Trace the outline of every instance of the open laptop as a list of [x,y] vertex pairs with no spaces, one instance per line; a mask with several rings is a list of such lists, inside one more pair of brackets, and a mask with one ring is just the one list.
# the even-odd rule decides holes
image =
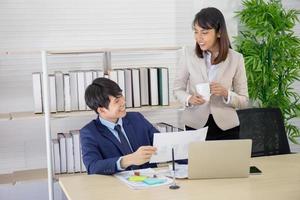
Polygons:
[[188,179],[198,179],[221,178],[234,178],[249,177],[249,171],[251,154],[252,140],[248,139],[240,139],[238,140],[223,140],[213,141],[193,142],[189,144],[188,158],[189,162],[188,167]]

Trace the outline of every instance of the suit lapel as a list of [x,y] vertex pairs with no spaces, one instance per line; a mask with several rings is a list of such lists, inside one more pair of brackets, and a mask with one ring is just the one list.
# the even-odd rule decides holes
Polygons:
[[131,124],[129,122],[126,118],[125,116],[123,119],[122,117],[123,123],[123,127],[126,133],[126,135],[129,141],[133,151],[136,151],[138,146],[136,139],[135,131]]
[[225,71],[228,66],[229,59],[225,59],[225,61],[223,61],[218,64],[218,69],[219,67],[217,74],[213,80],[215,82],[220,83],[220,80],[222,80],[223,75]]
[[[193,58],[192,62],[193,62],[192,66],[197,66],[195,70],[200,70],[201,76],[202,74],[202,79],[200,79],[205,81],[203,82],[209,82],[207,71],[207,68],[206,63],[204,58],[200,58],[195,54],[197,53],[193,53]],[[198,72],[195,73],[198,74]]]
[[99,118],[97,118],[96,121],[97,127],[100,134],[104,137],[111,141],[120,151],[123,155],[127,155],[126,154],[119,141],[118,140],[108,128],[102,124]]

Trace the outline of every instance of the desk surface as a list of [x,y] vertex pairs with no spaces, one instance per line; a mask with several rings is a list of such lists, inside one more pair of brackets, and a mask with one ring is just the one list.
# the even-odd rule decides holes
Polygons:
[[182,187],[178,190],[170,190],[168,186],[164,186],[140,190],[133,190],[113,176],[91,175],[78,175],[59,178],[59,182],[62,188],[69,200],[112,199],[137,199],[141,200],[156,199],[182,199],[186,200],[191,199],[207,199],[254,200],[281,200],[285,199],[290,200],[300,200],[300,154],[291,154],[285,155],[253,158],[250,164],[256,166],[263,171],[263,175],[252,175],[247,178],[223,179],[189,180],[180,180],[176,182]]

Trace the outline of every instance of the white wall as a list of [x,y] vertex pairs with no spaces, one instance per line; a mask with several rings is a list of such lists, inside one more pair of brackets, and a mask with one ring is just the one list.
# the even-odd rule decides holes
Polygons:
[[[41,71],[41,60],[39,51],[43,49],[106,48],[176,46],[194,44],[193,35],[191,24],[194,16],[202,7],[213,6],[217,7],[224,13],[231,38],[237,34],[237,21],[234,17],[234,12],[240,5],[240,1],[194,0],[166,0],[162,1],[156,0],[149,1],[141,0],[79,0],[75,1],[65,0],[42,1],[36,0],[5,0],[0,2],[0,113],[8,112],[33,111],[31,73],[35,71]],[[37,120],[23,119],[14,121],[0,121],[0,173],[23,169],[46,167],[44,125],[43,118]],[[125,54],[113,55],[112,60],[113,67],[121,67],[130,65],[145,66],[149,65],[166,66],[170,67],[171,87],[175,72],[176,53],[153,53],[147,54],[129,55]],[[102,67],[101,55],[81,55],[71,57],[67,56],[50,58],[50,71],[60,70],[98,68]],[[79,119],[75,118],[54,120],[52,130],[54,136],[56,132],[83,126],[92,117],[83,117]],[[152,122],[165,121],[171,123],[178,123],[177,111],[166,111],[144,112],[145,116]],[[298,0],[287,0],[288,7],[300,8]],[[299,24],[296,30],[299,36]],[[297,91],[300,88],[298,82]]]
[[[0,91],[1,97],[0,112],[29,111],[33,110],[32,96],[31,73],[35,71],[41,71],[41,58],[39,51],[43,49],[79,49],[104,48],[143,47],[172,46],[176,46],[175,16],[176,8],[175,0],[157,1],[159,0],[150,1],[130,0],[126,1],[118,0],[111,1],[105,0],[100,1],[96,0],[79,0],[75,1],[67,0],[62,1],[58,0],[48,1],[29,0],[25,1],[18,0],[0,1]],[[67,58],[54,61],[56,65],[53,70],[60,69],[102,67],[101,59],[96,57],[100,55],[84,55],[82,60],[67,60]]]

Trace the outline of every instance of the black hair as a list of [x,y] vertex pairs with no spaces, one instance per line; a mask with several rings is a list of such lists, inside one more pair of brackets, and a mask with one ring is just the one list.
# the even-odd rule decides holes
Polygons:
[[97,78],[86,88],[85,93],[85,101],[89,108],[93,109],[98,114],[97,109],[100,107],[108,108],[110,101],[109,96],[118,97],[122,96],[122,91],[118,85],[118,84],[111,80],[107,78]]
[[[212,7],[208,7],[201,10],[196,14],[192,25],[194,29],[196,24],[197,25],[202,28],[205,29],[214,29],[218,35],[219,34],[220,34],[220,38],[218,38],[219,48],[219,53],[217,57],[215,59],[213,63],[217,64],[226,59],[228,54],[229,48],[231,48],[230,42],[227,31],[225,20],[223,15],[219,9]],[[198,43],[196,42],[195,50],[198,57],[203,58],[203,52],[200,47]]]

